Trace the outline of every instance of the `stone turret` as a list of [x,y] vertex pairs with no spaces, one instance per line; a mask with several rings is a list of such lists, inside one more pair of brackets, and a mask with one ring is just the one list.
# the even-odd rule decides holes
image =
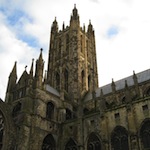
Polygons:
[[112,92],[115,93],[116,91],[116,86],[114,80],[112,78],[111,88],[112,86]]
[[51,30],[54,34],[56,32],[57,34],[58,30],[58,24],[56,20],[56,16],[55,19],[53,22],[51,29]]
[[12,98],[12,93],[11,93],[13,89],[16,85],[17,77],[17,62],[15,62],[14,66],[9,76],[8,84],[7,88],[5,101],[8,103],[9,102],[11,102]]
[[136,95],[139,96],[140,96],[140,92],[139,88],[137,74],[136,76],[135,71],[133,71],[133,79],[135,87]]
[[34,59],[32,59],[32,62],[30,70],[30,76],[33,77],[33,69],[34,63]]
[[41,49],[40,55],[38,60],[36,62],[35,78],[35,87],[38,88],[36,87],[41,88],[42,88],[43,75],[44,63],[43,59],[42,52],[43,49]]
[[70,21],[70,27],[73,29],[78,29],[76,28],[80,27],[80,23],[79,18],[78,11],[76,7],[76,5],[74,5],[74,9],[73,9]]
[[[83,30],[80,26],[79,16],[78,11],[75,4],[72,13],[70,20],[70,26],[65,28],[64,22],[62,31],[58,32],[54,32],[54,25],[57,26],[57,25],[56,21],[53,22],[51,30],[51,36],[50,41],[49,54],[47,78],[47,83],[59,91],[61,95],[61,99],[75,101],[73,102],[78,103],[78,100],[82,98],[87,91],[89,91],[94,92],[98,85],[97,66],[96,59],[95,42],[95,38],[93,32],[93,27],[90,23],[88,31],[89,29],[89,36],[85,30],[85,24],[83,28]],[[92,35],[90,34],[92,31]],[[64,94],[64,99],[63,97]]]

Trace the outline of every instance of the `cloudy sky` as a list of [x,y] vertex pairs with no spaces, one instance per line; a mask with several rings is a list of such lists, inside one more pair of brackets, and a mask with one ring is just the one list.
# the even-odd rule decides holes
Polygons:
[[150,33],[150,4],[149,0],[0,0],[0,97],[4,100],[8,78],[15,61],[17,61],[17,65],[18,79],[27,65],[28,72],[33,58],[37,59],[39,55],[41,46],[43,49],[45,64],[45,69],[47,68],[48,50],[51,24],[56,16],[59,25],[59,29],[62,29],[63,20],[66,26],[69,25],[70,17],[75,3],[80,16],[80,25],[83,26],[84,22],[87,27],[90,19],[95,29],[97,57],[99,80],[99,86],[102,86],[111,82],[113,77],[115,81],[133,74],[133,69],[137,73],[147,69],[149,69]]

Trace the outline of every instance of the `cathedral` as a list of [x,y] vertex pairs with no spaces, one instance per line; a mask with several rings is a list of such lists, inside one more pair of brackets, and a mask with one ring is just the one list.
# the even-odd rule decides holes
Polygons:
[[36,61],[32,60],[30,70],[28,73],[26,68],[19,79],[17,79],[17,63],[16,61],[9,76],[6,92],[5,100],[0,100],[0,150],[149,150],[150,148],[150,69],[137,73],[133,72],[132,75],[117,81],[113,81],[105,86],[99,87],[98,80],[96,53],[95,35],[92,23],[90,21],[87,30],[85,26],[81,27],[80,24],[80,20],[77,8],[74,6],[71,16],[69,26],[62,25],[62,29],[58,30],[58,24],[55,18],[53,22],[51,28],[47,71],[44,73],[44,62],[41,49],[39,56]]

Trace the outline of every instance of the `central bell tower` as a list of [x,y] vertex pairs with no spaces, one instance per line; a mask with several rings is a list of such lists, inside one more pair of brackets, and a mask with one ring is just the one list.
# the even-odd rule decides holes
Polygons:
[[55,17],[55,19],[51,28],[50,44],[49,49],[48,71],[47,76],[47,81],[49,85],[55,88],[61,93],[62,97],[62,99],[74,101],[72,102],[78,102],[88,91],[93,92],[98,86],[98,80],[97,67],[96,56],[95,39],[94,30],[92,25],[90,21],[88,27],[87,31],[86,32],[85,26],[81,27],[80,28],[80,23],[78,11],[75,5],[71,16],[69,27],[68,25],[66,28],[63,22],[62,29],[63,30],[58,30],[58,24]]

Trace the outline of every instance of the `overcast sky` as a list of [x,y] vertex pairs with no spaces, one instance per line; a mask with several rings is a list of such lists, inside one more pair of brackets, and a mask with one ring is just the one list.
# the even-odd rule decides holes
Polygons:
[[70,17],[75,3],[80,16],[80,25],[83,26],[83,23],[87,27],[90,19],[95,30],[96,44],[98,68],[99,80],[99,86],[102,86],[111,82],[112,78],[116,81],[122,78],[129,76],[133,74],[134,69],[136,74],[149,68],[150,34],[150,4],[149,0],[0,0],[0,97],[4,100],[9,75],[11,71],[15,61],[17,61],[18,80],[24,69],[27,64],[27,72],[30,69],[32,58],[37,59],[40,52],[40,48],[43,48],[45,64],[45,69],[47,69],[48,51],[50,36],[50,27],[56,16],[59,25],[59,29],[62,29],[63,20],[66,26],[69,25]]

